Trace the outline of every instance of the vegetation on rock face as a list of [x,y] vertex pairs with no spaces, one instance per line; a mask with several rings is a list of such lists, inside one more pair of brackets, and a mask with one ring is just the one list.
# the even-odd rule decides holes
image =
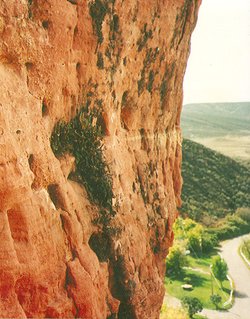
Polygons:
[[250,171],[245,167],[233,160],[192,141],[184,139],[183,144],[183,156],[182,173],[184,182],[182,194],[183,204],[181,210],[182,213],[186,213],[193,219],[200,221],[207,216],[222,217],[230,212],[234,212],[237,208],[250,206]]
[[146,80],[148,80],[147,86],[147,90],[150,92],[152,91],[153,87],[154,78],[154,74],[152,70],[150,70],[151,66],[155,63],[157,58],[159,54],[159,49],[158,47],[154,49],[152,48],[147,48],[145,57],[143,61],[143,67],[141,71],[140,78],[137,82],[138,86],[138,95],[140,96],[144,89],[146,84]]
[[95,33],[98,39],[98,44],[101,44],[103,41],[102,24],[108,11],[108,7],[107,2],[99,0],[95,0],[89,4],[89,9],[90,15],[92,19],[93,27]]
[[99,205],[99,206],[112,211],[112,199],[113,195],[112,188],[112,180],[109,171],[108,166],[105,161],[103,156],[101,139],[102,135],[101,127],[98,123],[98,118],[100,117],[100,113],[95,110],[89,111],[85,108],[83,109],[68,123],[62,121],[58,122],[54,128],[51,138],[51,146],[53,151],[56,156],[60,156],[67,152],[71,154],[75,157],[76,169],[74,176],[78,181],[84,185],[91,200]]
[[152,39],[153,35],[153,33],[151,29],[148,29],[147,31],[147,23],[145,23],[143,29],[141,31],[141,35],[137,42],[138,50],[139,53],[145,46],[148,40],[148,39]]

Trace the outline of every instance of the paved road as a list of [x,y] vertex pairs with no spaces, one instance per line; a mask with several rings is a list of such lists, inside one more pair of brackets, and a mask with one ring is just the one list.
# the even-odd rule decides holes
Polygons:
[[[235,301],[233,307],[227,311],[220,311],[208,310],[206,309],[202,311],[202,314],[207,316],[210,319],[250,319],[250,271],[247,267],[238,253],[238,249],[241,243],[243,238],[250,238],[250,235],[247,235],[230,240],[222,243],[221,255],[226,261],[228,265],[229,269],[229,273],[233,279],[235,284]],[[166,294],[164,299],[164,303],[170,306],[178,308],[182,306],[179,299],[173,297]]]
[[243,238],[250,238],[250,236],[248,235],[230,240],[222,243],[221,254],[222,258],[224,258],[228,265],[229,273],[233,279],[235,286],[235,301],[233,307],[226,312],[222,312],[206,310],[203,313],[207,315],[209,319],[250,319],[250,271],[247,267],[238,253],[238,249],[241,243]]

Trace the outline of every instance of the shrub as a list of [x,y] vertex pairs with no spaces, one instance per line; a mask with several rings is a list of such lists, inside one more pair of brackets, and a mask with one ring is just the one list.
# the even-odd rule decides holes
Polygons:
[[186,284],[191,284],[192,282],[191,278],[187,276],[188,277],[184,277],[184,279],[183,279]]
[[187,309],[188,313],[191,319],[194,315],[195,314],[202,311],[203,310],[203,306],[201,302],[198,298],[192,297],[184,297],[182,300],[182,304],[185,309]]
[[250,208],[248,207],[241,207],[243,208],[238,208],[236,211],[236,216],[240,217],[242,220],[246,222],[250,225]]
[[181,247],[176,245],[171,248],[166,260],[166,274],[170,276],[178,276],[182,272],[182,268],[186,265],[187,265],[187,259],[184,253],[184,251]]
[[210,296],[211,303],[212,302],[215,306],[217,310],[218,308],[218,306],[221,302],[222,298],[221,296],[217,294],[214,294]]
[[222,283],[227,277],[228,267],[226,263],[220,256],[215,256],[212,263],[212,270],[214,275],[220,282],[222,288],[223,288]]
[[249,232],[250,230],[250,223],[248,223],[236,214],[234,215],[228,215],[224,221],[223,220],[223,225],[216,228],[211,228],[208,232],[211,234],[216,234],[219,240],[229,239]]
[[204,231],[202,235],[202,249],[203,253],[207,253],[211,252],[214,248],[218,246],[218,238],[216,234],[211,234],[205,231]]

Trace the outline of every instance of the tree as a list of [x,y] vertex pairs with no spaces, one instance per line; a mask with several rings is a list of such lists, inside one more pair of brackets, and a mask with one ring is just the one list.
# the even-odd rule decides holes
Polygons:
[[203,306],[201,302],[198,298],[192,297],[184,297],[182,300],[182,304],[185,309],[187,310],[190,317],[191,318],[193,318],[193,315],[197,313],[202,311],[203,310]]
[[187,259],[184,252],[184,249],[179,246],[180,245],[176,245],[171,248],[166,260],[166,274],[170,276],[177,276],[181,273],[182,269],[186,264],[187,266]]
[[191,231],[187,234],[188,243],[188,247],[195,256],[200,255],[202,250],[202,244],[201,233],[200,233],[195,229]]
[[250,224],[250,208],[248,207],[240,207],[242,208],[238,208],[236,211],[236,215],[238,216],[249,224]]
[[215,306],[217,310],[218,308],[218,306],[222,299],[222,298],[221,296],[217,294],[214,294],[210,296],[211,303],[212,302]]
[[218,239],[216,234],[209,234],[208,232],[204,231],[202,235],[202,249],[203,253],[208,253],[212,251],[217,245],[218,247]]
[[226,263],[220,256],[216,256],[213,260],[212,265],[212,270],[215,277],[220,281],[221,287],[223,290],[223,280],[227,279],[228,267]]

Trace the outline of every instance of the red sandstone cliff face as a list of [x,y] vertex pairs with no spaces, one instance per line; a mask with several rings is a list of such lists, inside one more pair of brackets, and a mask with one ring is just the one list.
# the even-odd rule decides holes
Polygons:
[[[177,213],[176,207],[180,204],[181,178],[180,173],[181,151],[181,139],[179,121],[182,102],[182,83],[189,51],[190,37],[195,24],[200,0],[159,0],[155,1],[117,0],[2,0],[0,6],[0,235],[0,317],[78,317],[88,319],[125,318],[158,318],[164,293],[163,278],[165,271],[164,260],[173,239],[172,225]],[[98,106],[104,133],[103,142],[103,155],[110,171],[113,187],[112,212],[94,203],[81,183],[71,177],[75,167],[75,157],[69,152],[56,157],[52,150],[50,140],[53,129],[59,120],[69,121],[75,117],[80,107],[87,103],[90,109]]]

